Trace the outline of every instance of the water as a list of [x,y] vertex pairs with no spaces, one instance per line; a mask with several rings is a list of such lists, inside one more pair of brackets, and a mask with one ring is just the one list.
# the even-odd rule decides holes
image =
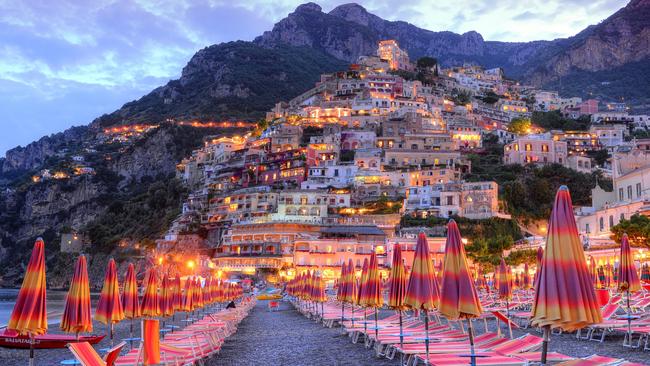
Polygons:
[[[67,291],[47,291],[47,300],[48,322],[50,324],[55,324],[59,323],[63,312]],[[0,326],[6,326],[11,315],[18,293],[18,289],[0,289]],[[99,293],[91,293],[91,306],[95,306],[99,296]]]

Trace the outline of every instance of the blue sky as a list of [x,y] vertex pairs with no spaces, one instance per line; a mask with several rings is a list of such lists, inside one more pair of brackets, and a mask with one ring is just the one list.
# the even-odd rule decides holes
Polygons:
[[[70,126],[86,124],[99,115],[109,112],[180,75],[181,69],[196,51],[211,44],[234,40],[251,40],[284,17],[303,1],[277,0],[253,0],[238,2],[219,0],[83,0],[0,0],[0,132],[0,157],[8,149],[18,145],[24,145],[45,135],[61,131]],[[530,1],[508,0],[478,2],[474,0],[417,0],[408,2],[391,0],[359,1],[371,12],[389,20],[404,20],[426,29],[462,32],[477,30],[486,40],[523,41],[571,36],[591,24],[597,23],[625,5],[627,1],[609,0],[558,0]],[[329,0],[318,2],[326,12],[345,1]]]

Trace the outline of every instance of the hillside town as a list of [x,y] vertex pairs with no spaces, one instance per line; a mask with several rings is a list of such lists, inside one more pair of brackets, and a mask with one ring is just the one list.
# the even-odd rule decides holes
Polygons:
[[[534,165],[558,164],[584,174],[599,171],[613,182],[614,191],[608,192],[596,186],[591,207],[576,207],[575,213],[584,245],[600,265],[614,265],[616,251],[610,228],[635,214],[650,214],[650,140],[631,138],[632,133],[650,128],[650,115],[629,115],[624,104],[561,97],[555,92],[535,89],[508,78],[501,69],[485,69],[479,66],[441,68],[431,59],[412,61],[393,39],[379,42],[376,55],[363,56],[347,70],[323,75],[313,88],[288,101],[277,103],[256,130],[243,135],[205,139],[204,146],[177,165],[177,175],[192,191],[164,238],[157,241],[157,256],[200,252],[199,264],[222,271],[255,274],[262,270],[287,279],[307,269],[319,269],[328,282],[338,278],[340,265],[352,259],[358,268],[372,252],[378,253],[382,271],[388,271],[388,259],[395,243],[402,244],[406,256],[413,255],[417,232],[399,225],[403,216],[418,218],[465,218],[471,220],[510,218],[499,198],[499,185],[494,181],[479,181],[463,179],[473,169],[469,154],[482,154],[486,138],[503,144],[503,164]],[[588,131],[545,130],[533,125],[520,132],[512,128],[517,121],[529,120],[533,112],[555,112],[566,118],[589,121]],[[529,232],[513,249],[534,249],[543,244],[545,226]],[[444,237],[430,236],[432,254],[440,261],[444,248]],[[589,153],[606,149],[609,157],[598,165]],[[637,258],[649,256],[645,249],[635,249]]]

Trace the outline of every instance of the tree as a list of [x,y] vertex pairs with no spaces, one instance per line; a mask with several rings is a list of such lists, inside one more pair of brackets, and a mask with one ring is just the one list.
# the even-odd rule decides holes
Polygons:
[[416,64],[418,68],[430,68],[436,66],[438,62],[436,58],[425,56],[426,57],[422,57],[417,60]]
[[525,134],[530,133],[532,125],[531,120],[522,118],[516,118],[512,120],[508,126],[508,131],[517,134]]
[[505,259],[508,265],[516,266],[522,264],[526,263],[531,264],[535,264],[537,259],[537,250],[531,249],[526,249],[520,250],[510,252],[510,254]]
[[493,91],[489,91],[487,92],[486,92],[484,97],[482,98],[483,102],[487,103],[488,104],[492,104],[496,103],[499,99],[499,96],[495,93]]
[[603,166],[609,158],[609,153],[606,149],[603,149],[595,151],[590,151],[587,153],[589,157],[593,159],[595,163],[599,166]]
[[631,246],[650,248],[650,218],[647,216],[636,214],[631,216],[629,220],[622,220],[616,225],[611,228],[612,233],[611,238],[620,244],[623,235],[627,233]]

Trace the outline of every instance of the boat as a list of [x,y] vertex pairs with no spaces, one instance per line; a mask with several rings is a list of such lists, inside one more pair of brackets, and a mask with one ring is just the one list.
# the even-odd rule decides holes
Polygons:
[[[79,336],[78,338],[73,335],[57,334],[45,334],[43,335],[34,336],[34,349],[54,349],[65,348],[68,343],[83,342],[87,342],[91,344],[96,344],[102,340],[106,335],[101,335]],[[30,338],[25,335],[19,335],[15,332],[6,330],[0,334],[0,347],[18,349],[30,349]]]

